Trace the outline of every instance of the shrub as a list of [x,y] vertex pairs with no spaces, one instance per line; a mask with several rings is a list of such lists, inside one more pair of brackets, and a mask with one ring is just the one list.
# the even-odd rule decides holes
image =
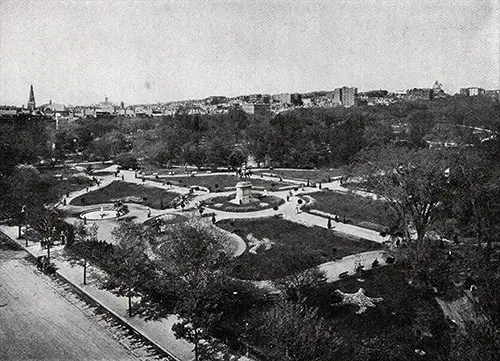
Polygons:
[[137,158],[132,155],[131,153],[122,153],[118,155],[117,155],[114,160],[116,164],[117,164],[121,167],[127,169],[127,168],[137,170],[139,167],[138,163]]

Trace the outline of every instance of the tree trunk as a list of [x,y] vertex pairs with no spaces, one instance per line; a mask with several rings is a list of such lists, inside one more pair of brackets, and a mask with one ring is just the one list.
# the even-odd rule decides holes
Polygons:
[[128,305],[129,317],[132,317],[132,306],[131,295],[131,291],[129,287],[128,292]]
[[194,330],[194,339],[195,343],[194,347],[195,355],[195,361],[198,361],[199,356],[198,353],[198,334],[196,328]]
[[47,245],[47,259],[50,264],[50,247],[48,243]]
[[84,264],[83,268],[84,268],[83,280],[83,284],[86,285],[87,268],[87,261],[88,260],[84,259]]

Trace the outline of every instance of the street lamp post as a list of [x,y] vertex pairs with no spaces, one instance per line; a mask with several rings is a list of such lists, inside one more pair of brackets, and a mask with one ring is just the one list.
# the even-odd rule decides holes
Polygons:
[[26,217],[26,207],[27,206],[23,205],[21,210],[20,215],[18,231],[18,238],[21,239],[22,237],[22,228],[23,222]]

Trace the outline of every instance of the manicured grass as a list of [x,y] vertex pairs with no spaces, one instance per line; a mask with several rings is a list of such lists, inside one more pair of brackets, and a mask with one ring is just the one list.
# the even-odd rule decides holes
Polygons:
[[263,196],[258,193],[254,193],[254,197],[259,199],[256,201],[245,204],[241,204],[241,205],[229,202],[231,200],[235,198],[235,194],[233,194],[228,197],[222,196],[211,198],[205,201],[205,203],[208,207],[223,211],[234,212],[249,212],[273,208],[273,207],[278,206],[284,203],[283,199],[273,196]]
[[[407,283],[403,272],[398,265],[377,268],[333,283],[329,283],[303,294],[308,305],[318,309],[318,314],[343,338],[336,361],[377,360],[401,360],[416,361],[447,360],[450,342],[450,330],[443,314],[432,294],[424,294]],[[382,297],[384,299],[373,308],[369,307],[364,314],[356,314],[358,307],[351,305],[335,305],[342,299],[335,293],[336,289],[349,293],[353,293],[364,287],[366,297]],[[249,319],[257,319],[273,305],[268,303],[253,308],[250,314],[232,324],[239,325],[241,333],[245,328],[245,322]],[[266,339],[255,333],[255,337],[251,341],[251,348],[266,355]],[[415,352],[416,349],[424,350],[427,354],[423,357]]]
[[116,200],[122,200],[126,202],[143,204],[149,207],[157,209],[167,208],[172,201],[180,195],[178,193],[166,191],[158,188],[148,187],[143,186],[120,181],[114,181],[109,185],[92,192],[82,195],[72,200],[70,204],[77,205],[86,205],[106,203],[112,202]]
[[234,276],[242,279],[263,280],[279,278],[287,275],[287,270],[281,263],[285,254],[300,265],[298,271],[306,269],[337,258],[352,254],[382,248],[379,244],[365,240],[351,240],[338,235],[331,231],[318,227],[308,227],[275,217],[270,218],[221,220],[217,225],[242,237],[248,244],[247,235],[251,233],[260,240],[267,238],[274,243],[269,250],[259,249],[256,254],[250,253],[248,247],[244,254],[234,260]]
[[[185,187],[200,186],[208,188],[212,191],[225,191],[225,187],[234,187],[240,181],[237,176],[230,174],[225,175],[196,176],[176,177],[164,177],[160,179],[165,183],[170,182],[171,184]],[[259,179],[251,179],[250,181],[254,187],[261,187],[267,190],[277,190],[281,187],[290,185],[289,183],[276,181],[276,182],[267,181]]]
[[341,176],[344,172],[342,168],[334,168],[330,169],[304,170],[299,169],[293,170],[282,170],[278,169],[258,171],[258,173],[271,173],[275,175],[296,180],[302,180],[307,183],[308,178],[311,183],[327,182],[329,178]]
[[344,194],[331,191],[324,191],[311,194],[309,195],[316,201],[306,207],[310,209],[314,209],[336,215],[342,220],[344,216],[354,224],[377,230],[381,230],[385,227],[389,227],[395,223],[395,218],[391,214],[386,204],[382,201],[356,195],[352,194]]
[[[366,359],[438,360],[446,354],[449,343],[448,327],[446,323],[442,312],[432,294],[424,294],[407,283],[403,272],[398,265],[377,268],[365,272],[360,276],[353,276],[334,283],[325,285],[308,296],[308,302],[319,309],[320,314],[330,322],[334,329],[341,334],[345,341],[345,355],[338,360],[348,360],[353,351],[360,345],[367,344],[370,339],[378,349],[372,352],[371,357],[380,356]],[[365,294],[370,297],[382,297],[383,301],[376,304],[376,308],[368,308],[366,312],[356,316],[357,306],[331,306],[340,299],[335,293],[336,289],[351,293],[358,291],[360,287],[365,289]],[[426,357],[416,356],[414,349],[422,349],[427,353]],[[390,354],[400,356],[395,358],[390,358]],[[363,282],[357,281],[361,277]]]
[[81,190],[92,184],[92,180],[84,176],[73,176],[66,179],[60,180],[56,182],[55,188],[56,186],[57,192],[62,195],[67,192],[70,193],[76,191]]

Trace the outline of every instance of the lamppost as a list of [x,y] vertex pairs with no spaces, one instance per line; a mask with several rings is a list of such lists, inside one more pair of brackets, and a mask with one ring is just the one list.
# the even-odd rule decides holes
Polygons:
[[[25,220],[26,216],[26,205],[23,205],[20,214],[19,224],[18,233],[18,238],[21,239],[22,237],[22,229],[23,221]],[[26,241],[27,243],[27,240]]]

